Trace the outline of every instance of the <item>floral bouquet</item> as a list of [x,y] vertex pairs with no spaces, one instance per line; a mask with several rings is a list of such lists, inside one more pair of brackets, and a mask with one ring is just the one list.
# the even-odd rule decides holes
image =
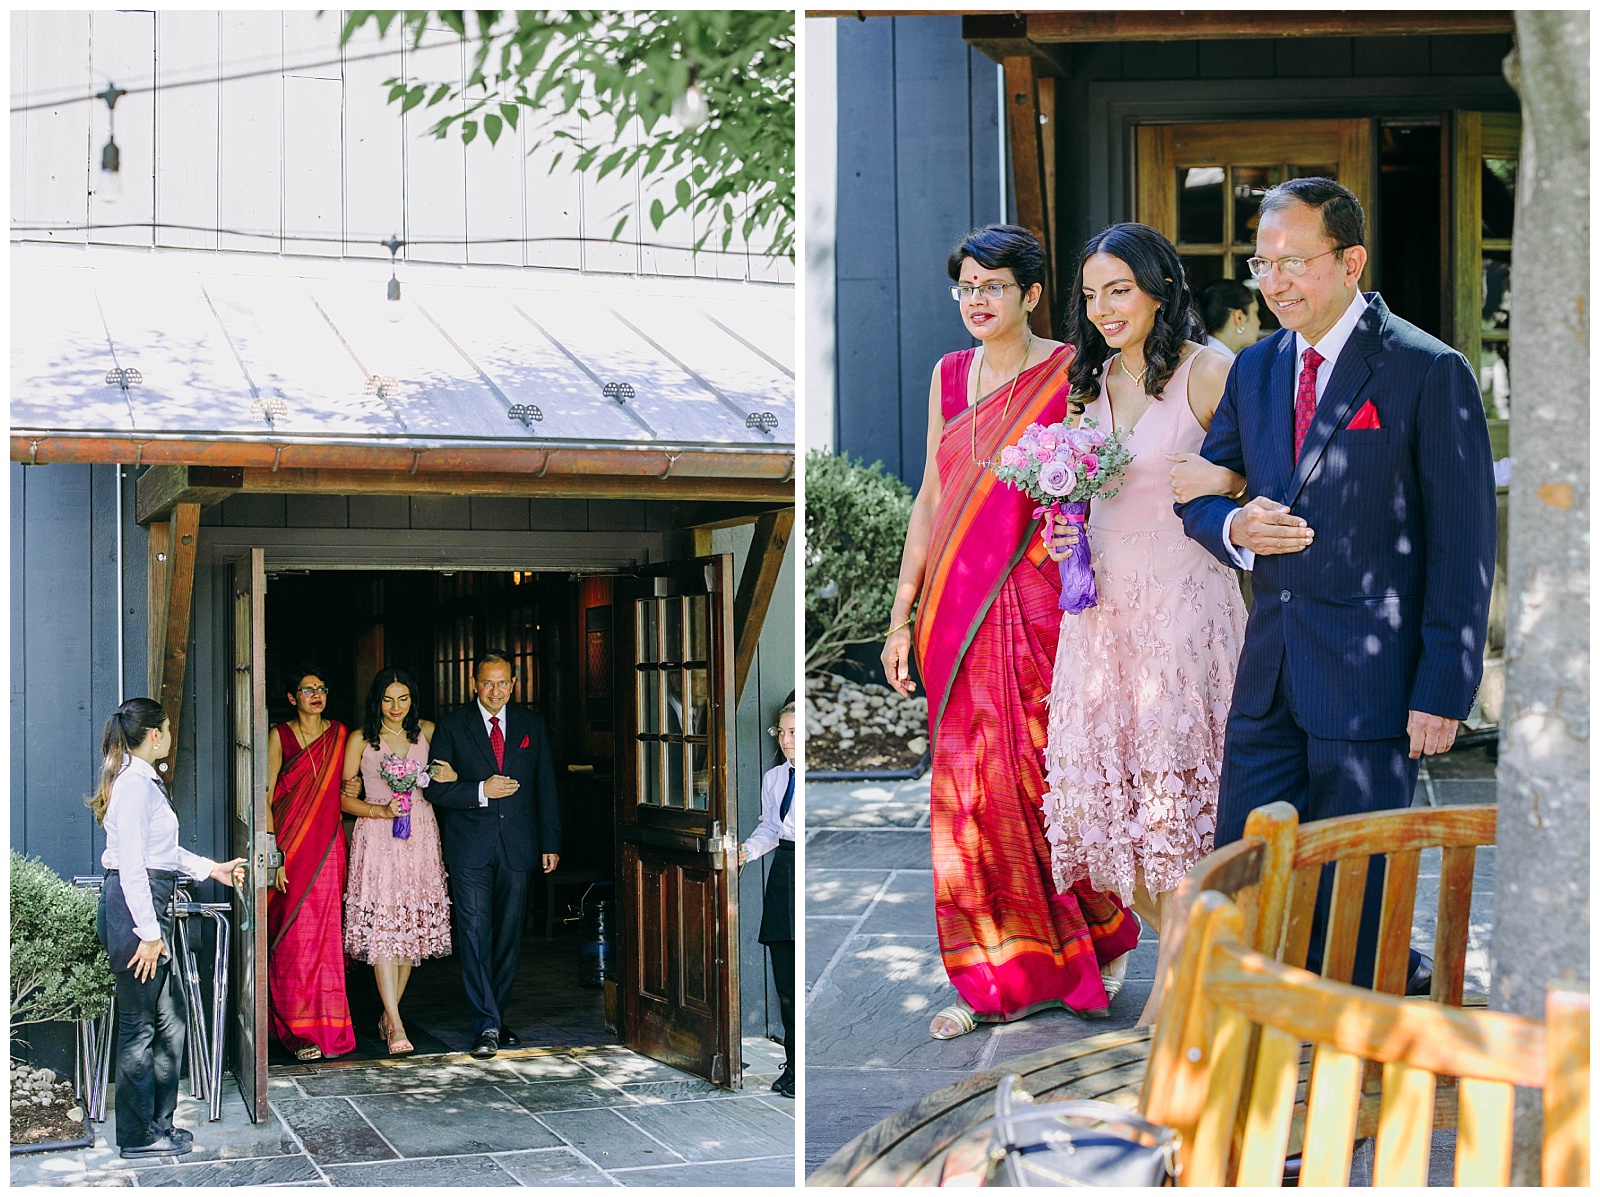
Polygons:
[[408,839],[411,833],[411,823],[412,795],[424,765],[418,761],[386,753],[380,757],[378,764],[379,775],[395,796],[400,813],[393,821],[392,833],[395,838]]
[[1133,457],[1126,449],[1121,429],[1106,436],[1090,416],[1076,430],[1061,422],[1049,425],[1030,424],[1017,444],[1003,449],[994,472],[1003,481],[1015,487],[1039,504],[1032,516],[1046,516],[1042,534],[1048,546],[1056,514],[1082,527],[1078,550],[1060,562],[1061,590],[1060,609],[1074,615],[1098,604],[1085,522],[1089,500],[1096,497],[1111,498],[1120,488],[1120,481]]

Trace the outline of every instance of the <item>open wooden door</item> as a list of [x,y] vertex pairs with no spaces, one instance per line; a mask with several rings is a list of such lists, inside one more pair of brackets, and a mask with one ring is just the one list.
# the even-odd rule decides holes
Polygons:
[[624,1041],[630,1048],[734,1090],[741,1087],[735,804],[730,786],[734,661],[732,557],[725,554],[651,567],[617,584],[614,601],[619,666],[618,859],[624,936],[621,1025]]
[[265,930],[268,890],[273,874],[267,860],[269,842],[266,833],[266,750],[268,733],[264,669],[264,550],[258,547],[233,563],[231,585],[233,624],[233,679],[230,720],[233,737],[233,799],[229,821],[229,845],[232,855],[246,860],[246,882],[232,891],[237,949],[231,964],[232,1048],[235,1071],[247,1111],[254,1122],[267,1116],[267,941]]

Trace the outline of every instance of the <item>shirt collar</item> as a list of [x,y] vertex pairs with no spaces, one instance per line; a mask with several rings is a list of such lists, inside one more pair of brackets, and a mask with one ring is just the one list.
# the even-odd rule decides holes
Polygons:
[[159,784],[163,784],[160,775],[153,766],[142,758],[129,753],[126,757],[125,771],[130,771],[143,775]]
[[486,728],[491,718],[500,718],[502,728],[507,724],[506,713],[507,707],[502,707],[497,714],[489,712],[480,699],[475,700]]
[[[1364,295],[1358,290],[1344,312],[1335,324],[1314,347],[1326,363],[1331,364],[1335,362],[1369,304]],[[1296,361],[1303,361],[1306,349],[1312,346],[1303,335],[1296,332]]]

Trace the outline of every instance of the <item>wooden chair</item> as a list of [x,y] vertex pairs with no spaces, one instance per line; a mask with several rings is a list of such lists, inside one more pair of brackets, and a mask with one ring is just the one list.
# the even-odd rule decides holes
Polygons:
[[[1381,1101],[1376,1120],[1375,1185],[1426,1185],[1436,1087],[1442,1077],[1459,1083],[1455,1185],[1506,1185],[1510,1182],[1513,1086],[1543,1090],[1543,1178],[1546,1185],[1589,1184],[1588,989],[1555,985],[1548,990],[1545,1022],[1487,1010],[1467,1010],[1356,988],[1277,961],[1247,946],[1247,913],[1221,894],[1205,893],[1195,900],[1189,927],[1202,967],[1184,1013],[1186,1022],[1208,1024],[1212,1033],[1190,1080],[1207,1091],[1179,1179],[1186,1185],[1278,1186],[1291,1143],[1291,1125],[1303,1046],[1312,1045],[1316,1057],[1309,1077],[1302,1185],[1348,1185],[1353,1142],[1359,1137],[1366,1065],[1381,1069]],[[1236,1133],[1236,1113],[1244,1110],[1242,1134]]]

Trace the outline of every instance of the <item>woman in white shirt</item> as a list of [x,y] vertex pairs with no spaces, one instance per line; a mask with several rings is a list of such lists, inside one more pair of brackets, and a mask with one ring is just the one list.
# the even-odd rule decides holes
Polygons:
[[794,1097],[794,1050],[796,1041],[794,1022],[795,966],[794,899],[794,844],[796,820],[794,755],[796,748],[796,725],[795,706],[792,693],[780,710],[775,727],[768,730],[778,741],[786,760],[762,776],[761,817],[757,827],[738,852],[740,866],[777,848],[764,890],[763,917],[757,939],[768,948],[785,1034],[785,1070],[770,1088],[784,1096]]
[[104,761],[99,786],[88,802],[107,836],[102,862],[106,872],[99,912],[99,931],[115,975],[118,1031],[116,1074],[116,1138],[123,1158],[178,1156],[192,1151],[192,1132],[173,1125],[186,1029],[172,982],[167,944],[171,937],[171,901],[180,872],[196,881],[212,879],[230,886],[243,882],[243,858],[219,864],[178,845],[178,819],[154,764],[168,756],[172,742],[170,724],[160,704],[145,697],[124,702],[107,720],[103,738]]
[[1257,294],[1236,279],[1218,279],[1203,288],[1197,298],[1202,318],[1207,330],[1206,345],[1221,351],[1231,359],[1258,340],[1262,332]]

